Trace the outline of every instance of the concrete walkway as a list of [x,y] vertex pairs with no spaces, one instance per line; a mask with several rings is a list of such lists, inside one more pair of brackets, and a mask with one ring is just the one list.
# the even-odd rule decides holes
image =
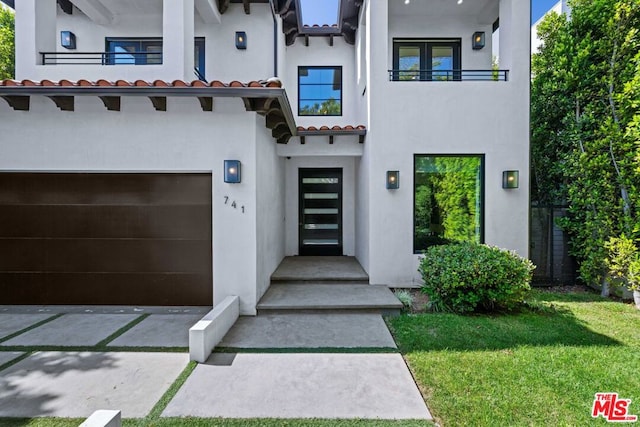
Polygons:
[[161,416],[176,416],[242,418],[257,417],[261,418],[426,419],[432,418],[400,354],[252,354],[240,353],[235,355],[223,354],[214,354],[206,364],[199,364]]
[[[284,313],[242,318],[224,339],[223,345],[242,349],[243,353],[213,353],[207,364],[198,365],[165,410],[163,416],[302,418],[430,419],[432,418],[401,355],[394,352],[395,344],[380,315],[373,313],[328,313]],[[87,417],[97,409],[119,409],[124,418],[145,417],[188,364],[188,353],[157,352],[160,348],[181,347],[186,344],[188,327],[203,314],[191,311],[154,310],[145,318],[134,308],[116,309],[77,308],[69,313],[49,308],[17,308],[15,313],[3,306],[0,310],[0,368],[0,417]],[[25,358],[25,351],[32,351],[40,346],[60,351],[37,351]],[[288,353],[263,353],[267,349],[279,348]],[[86,347],[87,351],[63,350],[71,346]],[[145,346],[155,347],[154,352],[143,351]],[[137,348],[128,352],[119,351],[129,346]]]
[[380,314],[320,313],[306,314],[293,313],[289,314],[270,314],[253,317],[241,317],[218,346],[245,349],[263,349],[267,348],[292,349],[345,348],[372,348],[395,349],[396,345]]

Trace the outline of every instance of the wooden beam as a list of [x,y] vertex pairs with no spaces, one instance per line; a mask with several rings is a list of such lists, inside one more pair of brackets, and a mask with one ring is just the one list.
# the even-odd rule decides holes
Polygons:
[[114,14],[99,0],[70,0],[72,3],[94,22],[101,25],[108,25],[113,23],[114,19]]
[[305,145],[306,141],[306,137],[304,136],[300,136],[300,141],[301,145]]
[[73,11],[73,5],[70,0],[57,0],[57,3],[65,14],[71,15]]
[[359,135],[359,143],[362,144],[363,144],[365,139],[365,135],[364,134],[360,134],[362,135]]
[[274,111],[268,114],[267,114],[265,123],[267,128],[271,129],[275,128],[281,124],[285,124],[286,126],[286,120],[282,114],[280,110],[274,110]]
[[250,0],[242,0],[245,14],[248,15],[250,15],[251,11],[250,10]]
[[218,9],[220,14],[224,14],[228,8],[230,3],[230,0],[218,0]]
[[333,135],[329,135],[329,144],[333,145],[334,143],[334,137]]
[[306,34],[304,36],[304,42],[306,47],[310,46],[309,45],[309,36],[310,35]]
[[331,34],[329,36],[329,45],[332,46],[334,45],[334,36],[335,35]]
[[166,97],[162,96],[150,96],[149,98],[153,105],[157,112],[158,111],[165,111],[167,110],[166,105]]
[[112,111],[120,111],[121,107],[121,98],[118,96],[100,96],[100,98],[107,109],[107,110]]
[[272,135],[275,139],[279,140],[285,136],[287,135],[291,138],[291,132],[289,128],[286,124],[287,123],[283,123],[275,127],[272,131]]
[[56,105],[60,110],[65,111],[74,111],[74,96],[48,96]]
[[30,96],[1,96],[14,110],[19,111],[29,111],[30,103]]
[[202,110],[206,112],[210,112],[213,111],[213,98],[211,97],[198,97]]

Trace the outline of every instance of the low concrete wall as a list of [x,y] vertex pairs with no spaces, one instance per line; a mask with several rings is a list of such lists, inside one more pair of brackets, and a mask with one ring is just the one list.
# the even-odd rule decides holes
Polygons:
[[121,411],[117,410],[97,410],[78,427],[122,427],[121,418]]
[[217,305],[189,330],[189,344],[190,360],[196,361],[200,363],[204,363],[210,355],[215,346],[220,342],[239,317],[239,296],[229,296]]

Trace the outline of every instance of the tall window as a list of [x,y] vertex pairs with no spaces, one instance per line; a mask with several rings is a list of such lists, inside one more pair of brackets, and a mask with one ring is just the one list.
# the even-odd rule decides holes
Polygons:
[[394,67],[393,80],[460,80],[461,56],[460,39],[454,40],[394,40]]
[[323,115],[332,116],[338,116],[342,115],[342,67],[336,66],[329,67],[313,66],[300,66],[298,69],[298,94],[299,99],[298,110],[298,115],[303,116],[319,116]]
[[447,155],[415,155],[414,164],[415,169],[414,220],[414,252],[418,253],[434,245],[458,241],[469,241],[479,243],[483,241],[483,217],[484,157],[480,155],[451,156]]

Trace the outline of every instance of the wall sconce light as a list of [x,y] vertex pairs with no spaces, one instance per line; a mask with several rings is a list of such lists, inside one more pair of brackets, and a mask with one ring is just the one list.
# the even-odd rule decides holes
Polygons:
[[399,189],[399,171],[387,171],[386,174],[386,189]]
[[474,32],[472,38],[472,46],[473,50],[479,50],[485,47],[485,32]]
[[224,183],[241,183],[241,162],[238,160],[224,160]]
[[519,187],[519,170],[512,170],[510,171],[503,171],[503,176],[502,185],[503,189],[514,189]]
[[74,33],[70,31],[62,31],[60,32],[61,38],[61,46],[67,49],[76,49],[76,37]]
[[235,33],[235,45],[237,49],[241,50],[245,50],[247,47],[247,39],[246,32],[242,31],[240,31]]

